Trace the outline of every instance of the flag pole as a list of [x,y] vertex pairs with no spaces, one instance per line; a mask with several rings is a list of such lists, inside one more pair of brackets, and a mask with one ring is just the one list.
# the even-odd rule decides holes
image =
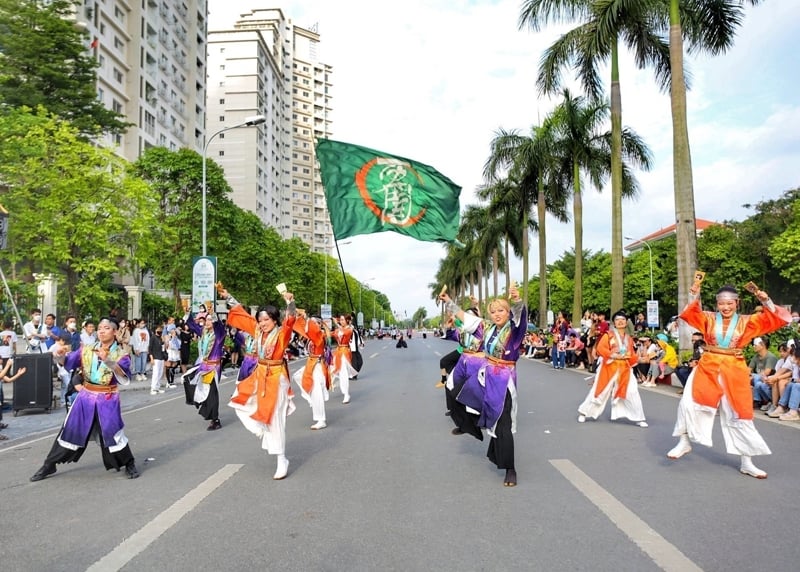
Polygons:
[[343,265],[341,254],[338,243],[338,242],[334,237],[334,243],[336,250],[337,255],[339,262],[339,266],[341,270],[346,291],[348,300],[350,304],[352,314],[355,314],[354,304],[347,280]]

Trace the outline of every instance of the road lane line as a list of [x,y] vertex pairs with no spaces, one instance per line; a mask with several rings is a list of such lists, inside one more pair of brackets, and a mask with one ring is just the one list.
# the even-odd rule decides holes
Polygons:
[[684,555],[677,547],[670,543],[618,500],[569,460],[563,459],[548,460],[559,472],[604,514],[663,570],[671,572],[702,572],[701,568]]
[[156,517],[110,552],[87,569],[87,572],[102,572],[119,570],[144,550],[161,535],[168,530],[240,469],[243,464],[228,464],[200,484]]

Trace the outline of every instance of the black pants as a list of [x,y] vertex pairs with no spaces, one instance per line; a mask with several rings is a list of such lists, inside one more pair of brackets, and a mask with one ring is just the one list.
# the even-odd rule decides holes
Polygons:
[[457,363],[461,355],[461,353],[457,350],[453,350],[453,351],[443,356],[440,360],[440,368],[445,370],[448,375],[453,369]]
[[200,403],[195,403],[195,405],[198,409],[198,413],[206,420],[214,421],[219,419],[219,394],[217,386],[217,383],[211,382],[209,389],[209,393],[204,402]]
[[452,390],[445,388],[446,398],[448,409],[451,413],[450,417],[457,428],[461,429],[462,432],[472,435],[478,440],[483,441],[483,434],[481,430],[477,425],[479,416],[475,414],[467,412],[465,405],[457,401],[456,396],[462,387],[457,387]]
[[75,450],[69,449],[59,444],[58,439],[62,433],[56,438],[44,462],[45,466],[55,466],[56,464],[65,463],[78,462],[85,450],[89,440],[96,439],[100,444],[103,462],[106,470],[115,469],[118,471],[130,463],[134,463],[134,457],[128,443],[123,449],[116,452],[110,452],[103,440],[99,422],[96,412],[87,442],[82,447]]
[[507,390],[503,410],[494,430],[497,437],[491,438],[487,452],[487,456],[491,462],[495,464],[499,469],[515,469],[515,463],[514,440],[511,430],[512,423],[511,416],[512,400],[511,395]]

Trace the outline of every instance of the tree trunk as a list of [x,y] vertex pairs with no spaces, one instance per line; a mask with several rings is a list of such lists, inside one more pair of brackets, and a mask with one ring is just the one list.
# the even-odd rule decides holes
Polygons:
[[546,235],[545,231],[546,213],[546,203],[543,178],[540,174],[538,185],[537,208],[538,236],[539,260],[539,326],[544,331],[547,327],[548,296],[546,258]]
[[[696,228],[692,167],[688,133],[686,102],[686,88],[684,79],[682,34],[679,10],[679,0],[670,0],[670,42],[671,88],[671,104],[673,131],[673,166],[676,227],[678,290],[678,312],[688,302],[689,292],[697,265]],[[681,350],[692,350],[690,328],[681,320],[679,324],[680,329],[679,346]]]
[[505,270],[505,275],[507,292],[510,286],[510,270],[509,243],[508,236],[505,237],[505,242],[504,246],[505,250],[505,259],[506,263]]
[[[526,200],[522,215],[522,252],[523,274],[521,282],[522,291],[521,294],[522,299],[527,307],[528,301],[528,287],[529,265],[529,240],[528,225],[530,206]],[[510,291],[510,286],[508,291]]]
[[[498,255],[499,257],[499,251],[496,247],[493,252],[493,258],[492,256],[493,264],[493,280],[494,296],[497,297],[498,295],[499,266]],[[487,296],[488,294],[488,284],[487,286]]]
[[624,298],[623,292],[624,288],[622,245],[622,143],[621,94],[619,78],[618,51],[617,40],[612,44],[611,65],[611,124],[612,128],[611,147],[612,240],[611,249],[612,267],[610,311],[614,312],[623,308]]
[[573,212],[574,224],[575,254],[574,277],[573,306],[572,315],[570,318],[573,324],[575,320],[582,316],[582,273],[583,267],[582,228],[582,200],[580,178],[580,169],[577,159],[573,159]]

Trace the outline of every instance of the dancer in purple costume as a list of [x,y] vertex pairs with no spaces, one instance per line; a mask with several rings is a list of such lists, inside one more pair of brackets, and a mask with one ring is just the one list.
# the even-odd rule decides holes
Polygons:
[[100,444],[105,468],[119,471],[124,467],[128,478],[134,479],[139,476],[129,444],[124,432],[117,384],[124,385],[130,384],[130,357],[116,341],[116,335],[119,325],[115,318],[102,318],[98,324],[97,332],[98,342],[67,354],[64,367],[68,371],[80,371],[81,383],[74,385],[77,392],[75,399],[66,416],[63,426],[42,466],[30,479],[33,483],[56,473],[56,464],[76,462],[81,458],[90,438],[94,438]]
[[[439,297],[447,303],[446,309],[463,322],[465,331],[475,332],[483,326],[482,347],[485,357],[482,365],[474,375],[468,367],[466,379],[456,398],[458,402],[477,412],[479,416],[474,426],[479,430],[484,429],[491,438],[486,456],[499,468],[506,470],[504,485],[512,487],[517,485],[517,476],[515,468],[513,435],[516,431],[517,394],[516,373],[516,364],[527,328],[527,310],[515,285],[508,291],[513,307],[505,299],[497,298],[487,304],[490,320],[483,320],[462,310],[452,302],[446,293]],[[474,430],[464,431],[474,435]]]
[[[198,413],[206,420],[211,421],[206,430],[211,431],[222,428],[219,416],[219,381],[221,373],[221,361],[224,350],[224,343],[227,332],[225,324],[219,320],[215,313],[207,312],[202,324],[190,314],[185,315],[184,320],[190,331],[198,337],[198,357],[195,365],[184,374],[184,384],[187,404],[194,404],[198,409]],[[213,304],[209,303],[208,306],[213,308]],[[195,386],[193,392],[191,386]]]

